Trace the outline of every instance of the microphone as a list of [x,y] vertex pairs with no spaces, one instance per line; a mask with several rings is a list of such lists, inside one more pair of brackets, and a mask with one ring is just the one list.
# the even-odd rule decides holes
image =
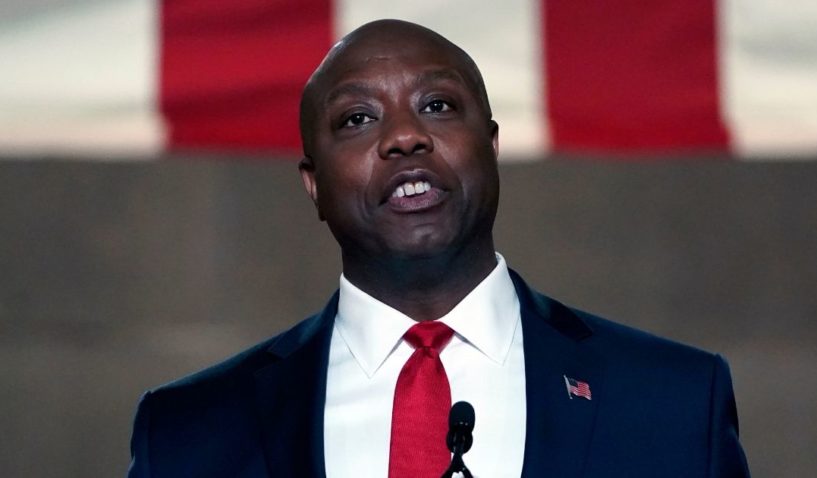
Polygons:
[[447,470],[443,473],[442,478],[451,478],[455,472],[459,472],[463,474],[465,478],[472,478],[472,475],[463,462],[462,455],[470,449],[473,443],[473,438],[472,433],[475,421],[475,413],[471,404],[465,401],[461,401],[454,404],[450,410],[449,419],[449,430],[446,439],[446,443],[448,448],[453,454],[450,465]]
[[447,448],[453,453],[458,453],[463,454],[471,448],[473,441],[472,431],[474,427],[475,415],[474,409],[470,403],[463,401],[459,401],[452,406],[449,416],[449,429],[446,440]]

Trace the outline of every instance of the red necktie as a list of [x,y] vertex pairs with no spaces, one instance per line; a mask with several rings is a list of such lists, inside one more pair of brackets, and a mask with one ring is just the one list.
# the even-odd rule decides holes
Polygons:
[[398,376],[394,397],[389,464],[389,478],[438,478],[448,467],[451,455],[446,446],[446,438],[451,399],[449,382],[439,355],[440,350],[450,341],[454,331],[441,322],[429,321],[416,324],[407,331],[403,338],[415,349]]

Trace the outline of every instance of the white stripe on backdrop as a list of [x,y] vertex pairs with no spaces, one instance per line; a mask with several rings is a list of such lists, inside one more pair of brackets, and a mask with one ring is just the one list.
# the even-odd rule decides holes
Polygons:
[[0,17],[0,154],[45,154],[92,155],[109,157],[148,155],[161,151],[163,131],[157,110],[157,3],[153,0],[116,0],[54,5]]
[[800,156],[813,158],[817,152],[817,1],[811,0],[721,0],[719,4],[720,36],[720,60],[723,116],[732,136],[733,150],[743,157]]

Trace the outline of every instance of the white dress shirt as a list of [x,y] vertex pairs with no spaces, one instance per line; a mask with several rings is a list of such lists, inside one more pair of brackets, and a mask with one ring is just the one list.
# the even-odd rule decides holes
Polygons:
[[[438,319],[456,332],[440,355],[449,380],[453,403],[462,400],[470,402],[475,410],[474,445],[463,458],[475,478],[519,477],[522,471],[526,425],[526,404],[523,341],[519,302],[503,256],[497,254],[498,263],[494,270],[449,313]],[[328,478],[357,477],[387,477],[393,400],[398,374],[414,350],[401,337],[416,321],[370,296],[341,276],[338,310],[330,346],[324,426],[325,463]]]

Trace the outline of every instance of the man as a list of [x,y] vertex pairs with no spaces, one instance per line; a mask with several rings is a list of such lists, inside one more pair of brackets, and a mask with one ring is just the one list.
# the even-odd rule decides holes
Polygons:
[[749,475],[737,435],[737,421],[728,367],[720,357],[645,334],[569,308],[531,290],[494,250],[492,228],[498,201],[498,133],[479,71],[467,54],[434,32],[410,23],[388,20],[363,25],[332,48],[303,91],[301,117],[304,157],[299,166],[305,188],[340,245],[344,268],[340,288],[323,311],[282,334],[219,365],[146,394],[140,404],[133,432],[130,477],[391,476],[440,477],[450,457],[445,445],[446,415],[452,401],[468,400],[476,410],[474,444],[464,460],[475,476],[578,477],[743,477]]

